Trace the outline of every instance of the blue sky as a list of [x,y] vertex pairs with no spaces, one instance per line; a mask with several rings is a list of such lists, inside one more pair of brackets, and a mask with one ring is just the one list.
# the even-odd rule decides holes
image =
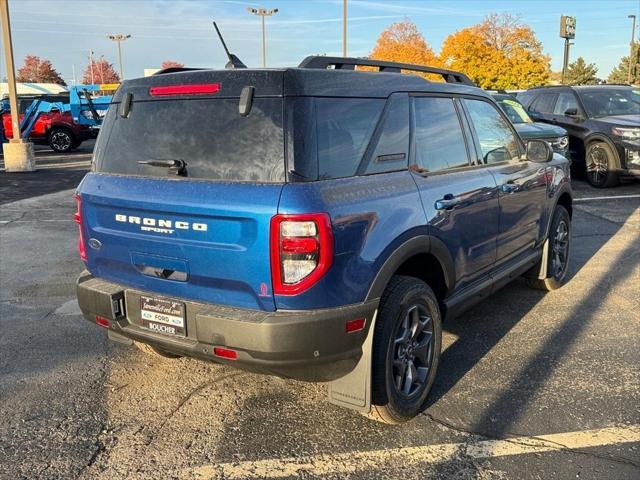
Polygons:
[[[133,36],[123,44],[125,73],[127,77],[141,76],[144,68],[156,68],[164,59],[174,59],[193,67],[222,67],[226,59],[211,25],[212,18],[217,21],[231,50],[249,66],[261,66],[260,19],[246,12],[247,5],[280,9],[276,15],[267,19],[268,66],[296,65],[304,56],[320,53],[341,55],[342,0],[266,0],[262,3],[228,0],[101,0],[9,0],[16,62],[19,66],[27,53],[49,58],[68,83],[72,81],[73,65],[78,79],[87,63],[88,50],[92,49],[97,57],[103,56],[117,66],[116,45],[105,37],[109,33],[127,33]],[[365,56],[371,51],[380,32],[390,24],[407,17],[414,21],[432,48],[438,52],[445,37],[452,32],[479,22],[490,12],[505,12],[520,16],[522,22],[530,25],[544,45],[544,51],[552,56],[552,70],[559,70],[562,64],[563,40],[558,37],[560,14],[577,16],[576,40],[571,53],[572,60],[580,56],[597,65],[600,77],[606,77],[622,56],[628,53],[632,21],[626,15],[635,14],[640,18],[640,0],[538,0],[484,1],[480,0],[448,1],[426,0],[418,1],[348,0],[349,10],[348,38],[349,56]],[[5,64],[2,58],[0,77],[4,76]]]

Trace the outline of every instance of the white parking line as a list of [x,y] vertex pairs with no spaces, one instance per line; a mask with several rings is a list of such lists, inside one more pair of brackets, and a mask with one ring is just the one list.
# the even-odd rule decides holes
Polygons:
[[632,194],[628,195],[605,196],[599,197],[592,197],[576,198],[572,201],[577,202],[581,202],[597,200],[602,200],[623,199],[636,198],[640,198],[640,194]]
[[77,162],[72,162],[45,164],[37,164],[37,169],[58,168],[72,167],[81,166],[87,166],[91,165],[91,161],[75,161]]
[[36,162],[40,161],[53,160],[65,159],[76,158],[80,158],[91,157],[94,153],[77,153],[79,154],[56,155],[44,155],[38,156],[36,153]]
[[304,474],[314,476],[331,474],[346,475],[359,471],[368,472],[389,466],[394,462],[405,467],[409,464],[438,463],[460,457],[479,459],[555,451],[571,450],[635,442],[640,442],[640,425],[631,425],[583,431],[553,434],[531,437],[517,437],[501,440],[480,440],[464,443],[437,444],[421,446],[336,454],[294,458],[274,459],[207,465],[182,471],[183,476],[202,478],[222,477],[226,479],[271,478],[295,477]]

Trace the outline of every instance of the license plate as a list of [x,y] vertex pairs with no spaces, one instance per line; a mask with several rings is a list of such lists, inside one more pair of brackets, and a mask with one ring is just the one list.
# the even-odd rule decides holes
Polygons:
[[155,332],[169,335],[186,336],[185,317],[185,307],[184,303],[171,300],[155,298],[141,295],[140,300],[141,316],[142,326]]

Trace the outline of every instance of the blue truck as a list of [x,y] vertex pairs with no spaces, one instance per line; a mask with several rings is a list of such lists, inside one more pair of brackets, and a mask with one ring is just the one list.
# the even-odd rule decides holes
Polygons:
[[[114,96],[96,144],[93,165],[77,189],[75,218],[79,226],[79,251],[87,269],[78,277],[77,296],[85,317],[107,329],[109,338],[167,358],[188,356],[273,375],[328,384],[329,400],[388,423],[405,422],[422,411],[435,378],[441,349],[442,322],[460,313],[521,274],[534,288],[558,289],[566,278],[570,253],[572,202],[567,160],[553,153],[547,141],[531,140],[526,146],[495,101],[458,72],[406,64],[337,57],[308,57],[296,69],[178,69],[124,82]],[[441,75],[445,82],[430,82],[419,76],[400,74],[408,70]],[[378,71],[357,70],[361,65]]]

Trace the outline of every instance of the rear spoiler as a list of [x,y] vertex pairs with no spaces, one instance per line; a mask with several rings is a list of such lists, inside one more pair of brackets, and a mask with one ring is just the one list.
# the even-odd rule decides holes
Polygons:
[[170,67],[168,68],[162,69],[152,74],[155,75],[161,75],[170,73],[174,73],[188,71],[207,70],[203,68],[176,67]]

